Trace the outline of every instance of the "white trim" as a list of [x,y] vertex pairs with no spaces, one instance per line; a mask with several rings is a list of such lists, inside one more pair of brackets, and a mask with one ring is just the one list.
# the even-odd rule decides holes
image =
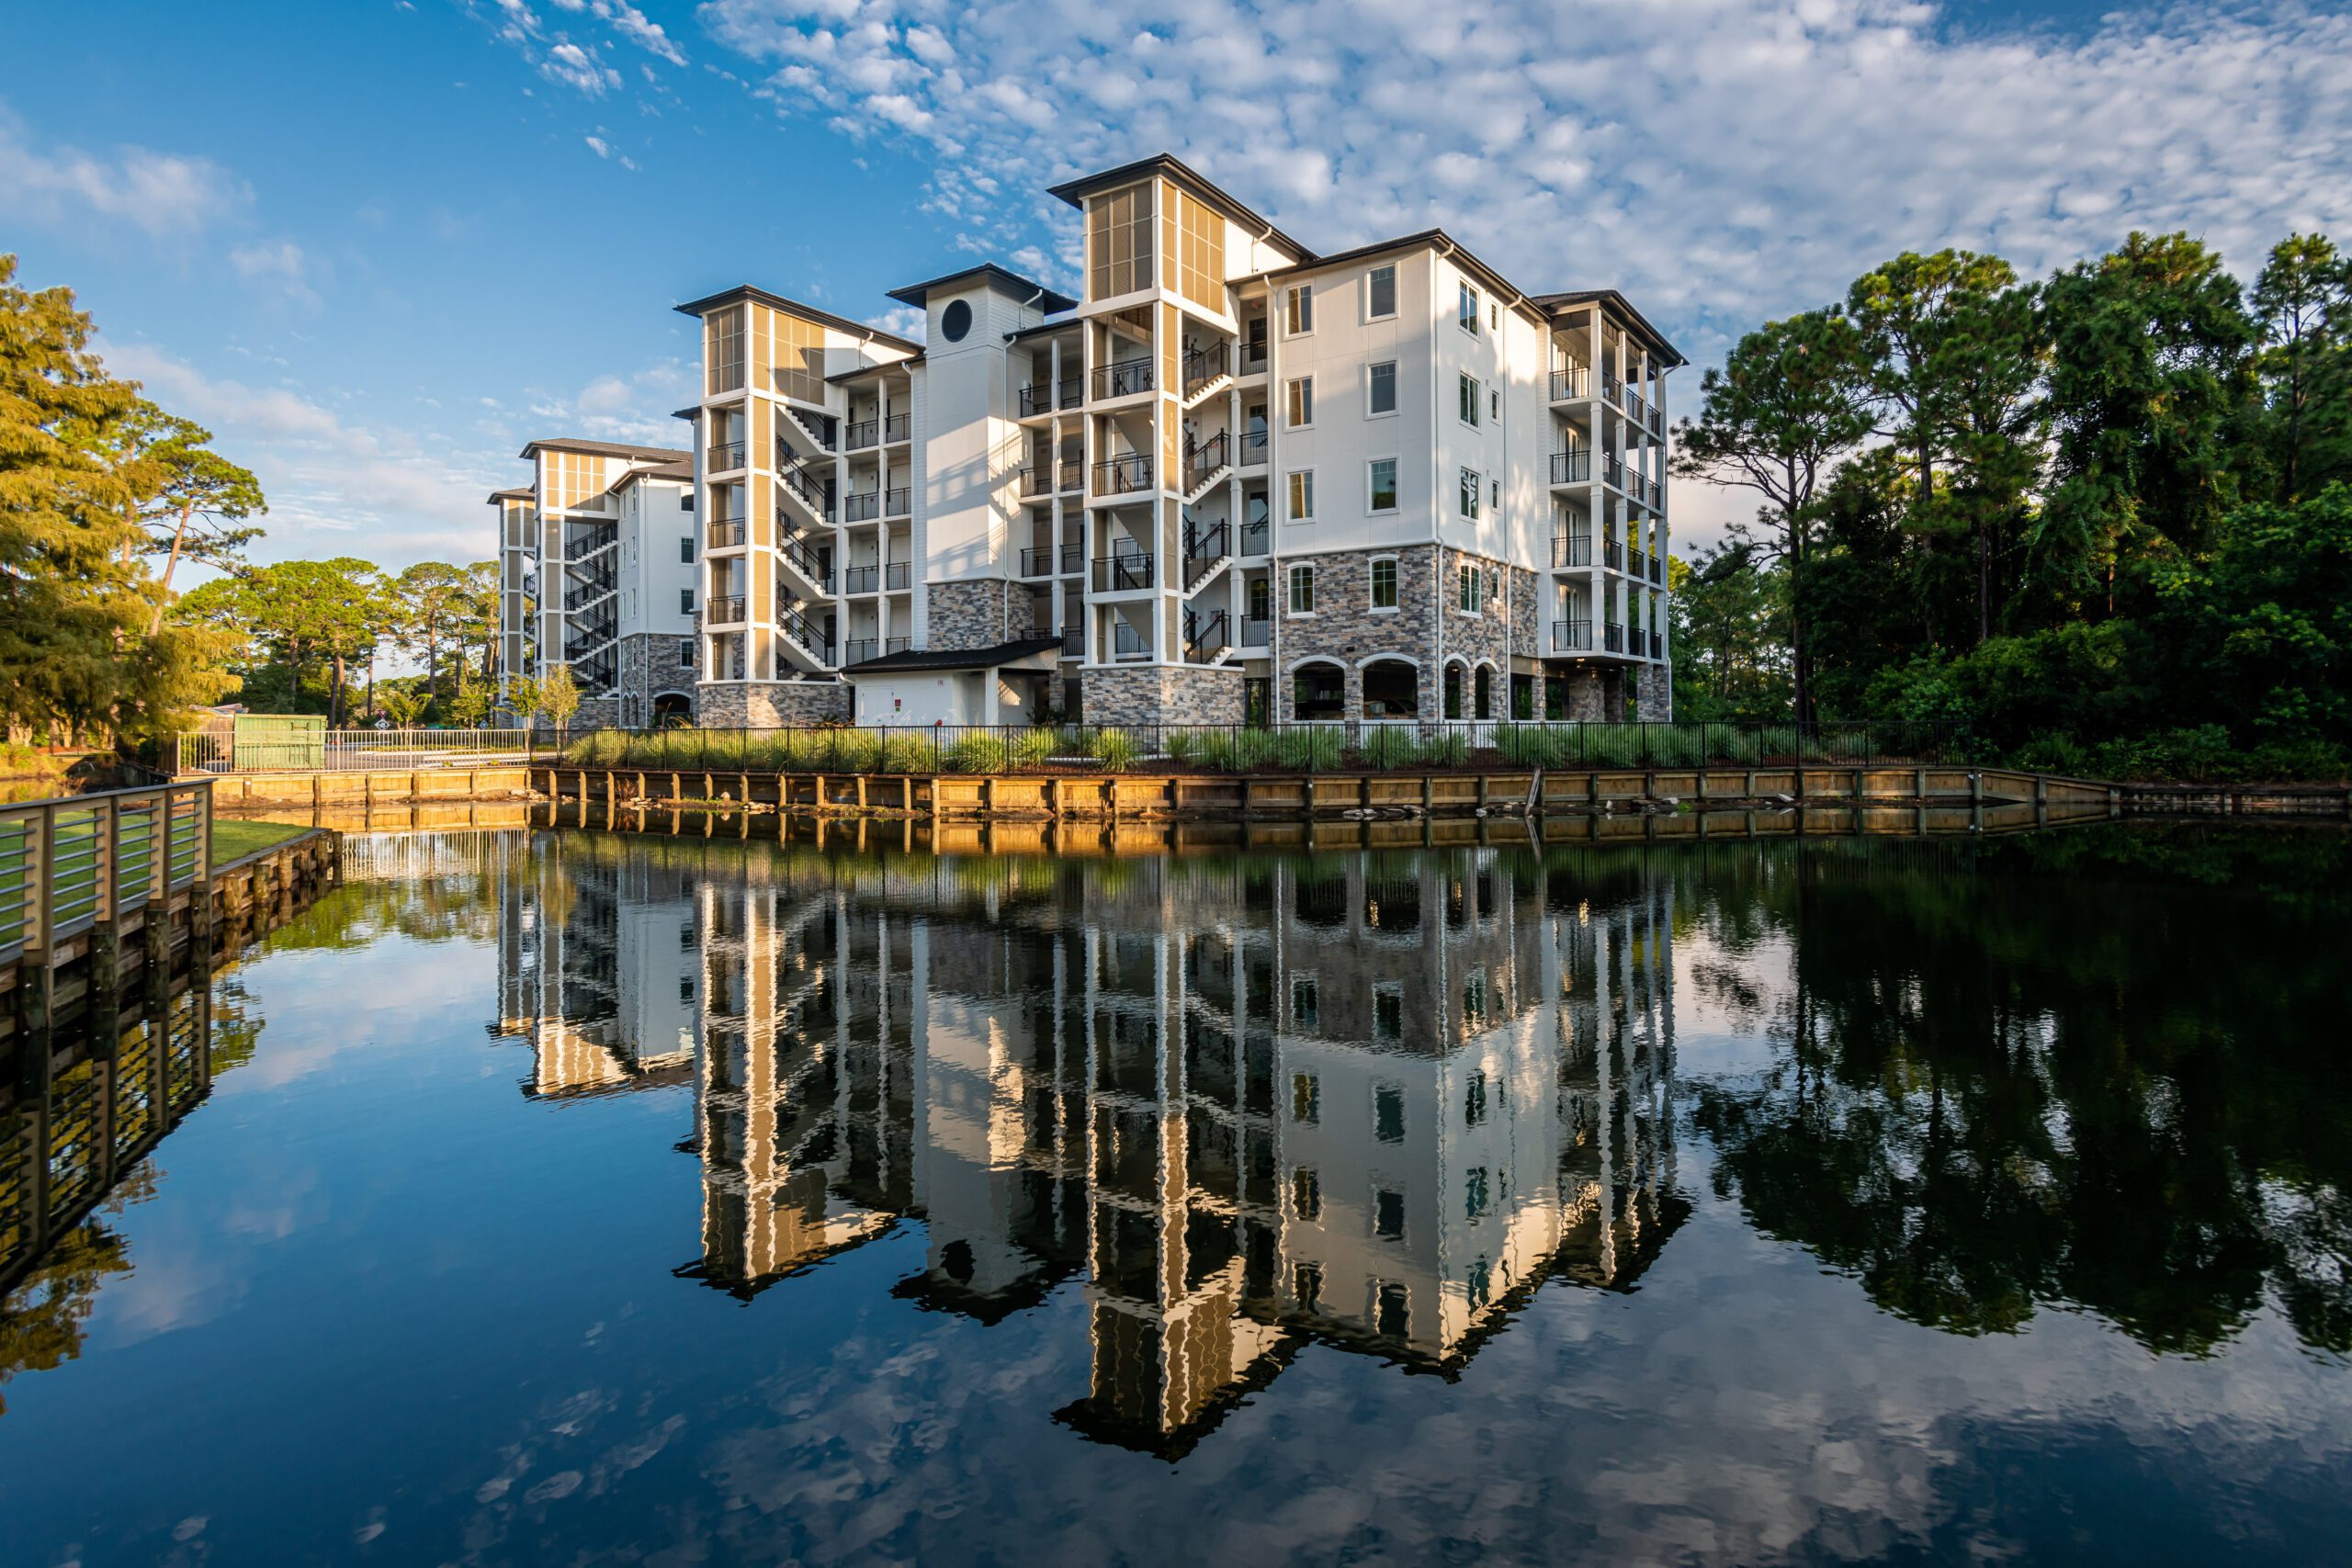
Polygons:
[[1411,655],[1399,652],[1381,652],[1369,655],[1358,660],[1354,666],[1359,671],[1374,662],[1393,661],[1405,663],[1411,666],[1418,671],[1423,668],[1422,661]]
[[[1366,488],[1364,493],[1365,515],[1369,517],[1398,515],[1401,512],[1401,456],[1394,454],[1376,454],[1364,458],[1364,473]],[[1396,471],[1391,474],[1392,504],[1384,508],[1374,503],[1374,489],[1373,471],[1374,466],[1384,462],[1393,465]]]

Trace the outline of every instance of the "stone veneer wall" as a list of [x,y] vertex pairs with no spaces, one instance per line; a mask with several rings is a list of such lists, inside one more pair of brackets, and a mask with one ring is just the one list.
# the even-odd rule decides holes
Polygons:
[[1643,721],[1664,722],[1672,720],[1672,700],[1669,665],[1662,663],[1645,663],[1633,670],[1634,716]]
[[599,695],[582,698],[577,710],[567,722],[566,728],[571,730],[618,727],[624,723],[621,704],[616,695]]
[[847,719],[851,715],[851,689],[841,682],[752,682],[701,684],[696,690],[695,715],[697,724],[717,728],[784,728],[831,719]]
[[618,691],[623,724],[639,728],[650,727],[653,721],[653,701],[657,694],[671,692],[684,693],[692,702],[697,695],[697,672],[693,665],[682,662],[677,656],[682,643],[691,643],[695,638],[673,634],[635,634],[620,639]]
[[1208,724],[1238,725],[1244,721],[1243,672],[1236,666],[1184,667],[1139,665],[1088,669],[1082,679],[1084,721],[1091,725]]
[[[1545,668],[1540,661],[1548,627],[1543,626],[1545,581],[1544,574],[1520,567],[1507,567],[1506,573],[1512,672],[1530,676],[1532,684],[1531,716],[1541,718],[1544,710]],[[1510,718],[1519,716],[1506,705],[1499,716]]]
[[[1003,580],[967,581],[927,584],[928,649],[939,651],[990,648],[1007,639],[1012,583]],[[1025,628],[1029,618],[1024,607],[1020,623]]]
[[1564,688],[1563,717],[1569,721],[1590,723],[1602,721],[1607,715],[1606,690],[1601,669],[1589,662],[1579,662],[1562,671],[1554,671],[1551,678]]
[[[1441,676],[1432,631],[1433,597],[1442,586],[1435,580],[1436,546],[1284,558],[1272,574],[1272,692],[1276,721],[1295,719],[1294,674],[1298,664],[1317,660],[1336,660],[1343,669],[1345,712],[1354,716],[1362,712],[1362,665],[1378,656],[1397,656],[1412,660],[1418,667],[1419,717],[1436,718],[1442,711]],[[1374,612],[1370,605],[1371,561],[1393,555],[1398,562],[1398,609]],[[1315,614],[1293,618],[1288,613],[1288,571],[1296,563],[1316,567]]]

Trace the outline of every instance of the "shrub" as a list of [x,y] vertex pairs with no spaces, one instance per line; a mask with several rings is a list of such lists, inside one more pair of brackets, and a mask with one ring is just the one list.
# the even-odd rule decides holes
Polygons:
[[876,771],[885,773],[926,773],[935,771],[935,748],[931,740],[914,734],[893,734],[882,742]]
[[846,773],[870,773],[875,771],[882,754],[881,739],[871,731],[860,729],[835,729],[824,738],[831,742],[828,771]]
[[628,750],[628,738],[618,730],[606,728],[595,731],[566,749],[567,759],[582,766],[611,768],[619,766],[626,761]]
[[942,760],[945,771],[959,773],[997,773],[1004,771],[1009,749],[1001,739],[986,731],[965,734],[947,748]]
[[1062,738],[1060,732],[1053,727],[1037,727],[1026,730],[1014,739],[1010,749],[1012,759],[1021,767],[1033,769],[1046,765],[1062,752]]
[[1419,765],[1426,768],[1459,767],[1465,761],[1470,749],[1468,736],[1458,731],[1447,731],[1431,738],[1420,748],[1418,760]]
[[1088,747],[1090,756],[1103,771],[1115,773],[1126,771],[1136,761],[1137,753],[1135,744],[1124,731],[1107,728],[1095,731]]
[[1419,760],[1419,750],[1410,731],[1403,728],[1385,727],[1373,728],[1357,750],[1363,767],[1378,770],[1399,770],[1412,767]]
[[1344,750],[1344,738],[1338,728],[1316,725],[1307,728],[1281,731],[1271,736],[1270,760],[1289,772],[1332,771],[1340,765]]

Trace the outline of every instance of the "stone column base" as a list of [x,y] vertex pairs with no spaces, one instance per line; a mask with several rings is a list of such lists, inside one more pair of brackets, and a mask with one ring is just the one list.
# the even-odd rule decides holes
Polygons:
[[1082,675],[1082,704],[1085,721],[1091,725],[1111,726],[1167,724],[1240,725],[1245,717],[1242,671],[1236,666],[1184,667],[1140,665],[1129,667],[1091,667]]
[[789,728],[830,719],[847,720],[851,712],[851,692],[848,684],[838,682],[733,682],[703,683],[696,687],[695,722],[712,728]]

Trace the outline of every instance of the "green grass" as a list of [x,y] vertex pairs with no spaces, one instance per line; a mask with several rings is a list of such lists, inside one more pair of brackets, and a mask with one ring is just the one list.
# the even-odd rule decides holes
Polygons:
[[273,846],[307,830],[304,826],[264,821],[215,818],[212,824],[210,845],[211,863],[219,865]]

